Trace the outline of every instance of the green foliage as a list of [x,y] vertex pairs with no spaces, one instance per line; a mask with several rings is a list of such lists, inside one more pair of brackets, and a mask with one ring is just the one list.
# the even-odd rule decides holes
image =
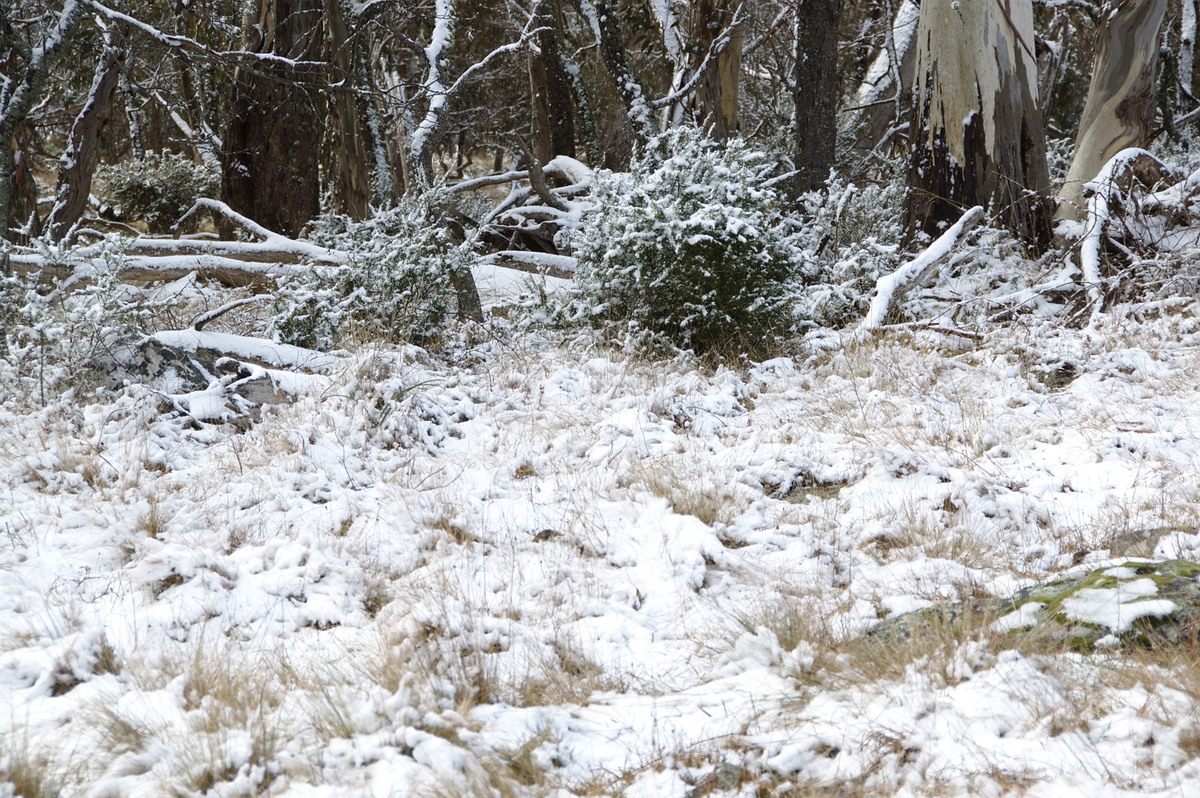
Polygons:
[[166,233],[192,206],[199,197],[215,197],[218,187],[217,176],[185,156],[169,152],[149,153],[143,160],[136,160],[100,169],[100,176],[107,187],[107,198],[117,205],[125,219],[145,221],[150,234]]
[[453,294],[452,274],[470,269],[472,262],[471,244],[460,241],[444,223],[436,196],[412,198],[363,222],[352,222],[343,217],[327,217],[315,226],[314,241],[350,253],[352,262],[338,267],[316,266],[308,276],[290,281],[279,289],[273,328],[280,341],[318,349],[330,349],[347,340],[403,341],[424,344],[440,335],[450,312]]
[[586,219],[574,242],[581,269],[568,311],[570,318],[594,324],[609,338],[640,350],[689,349],[699,354],[734,350],[756,357],[768,354],[793,327],[791,308],[796,260],[781,213],[781,199],[767,182],[775,163],[739,140],[722,143],[707,140],[692,129],[675,129],[661,137],[653,151],[634,164],[631,173],[598,172],[594,189],[595,208]]

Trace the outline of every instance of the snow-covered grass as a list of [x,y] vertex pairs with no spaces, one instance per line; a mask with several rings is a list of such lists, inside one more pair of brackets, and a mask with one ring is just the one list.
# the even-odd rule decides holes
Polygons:
[[1200,651],[1099,650],[1087,655],[982,611],[910,635],[866,634],[886,618],[947,602],[1009,596],[1024,586],[1125,561],[1126,556],[1200,558],[1200,308],[1081,331],[1036,316],[981,331],[979,341],[931,332],[875,332],[807,361],[779,359],[738,370],[678,360],[659,364],[534,332],[473,328],[433,355],[415,348],[359,347],[328,369],[326,390],[269,408],[250,426],[204,425],[165,409],[152,389],[133,386],[108,399],[45,400],[0,409],[0,775],[0,796],[587,796],[780,795],[1191,795],[1200,783]]

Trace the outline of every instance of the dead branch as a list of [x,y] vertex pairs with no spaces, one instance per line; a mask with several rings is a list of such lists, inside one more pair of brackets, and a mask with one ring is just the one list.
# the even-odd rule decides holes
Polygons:
[[875,294],[866,315],[857,327],[856,332],[863,333],[876,329],[883,325],[894,303],[905,293],[921,283],[941,261],[947,257],[965,234],[983,219],[984,213],[982,206],[975,206],[967,211],[961,218],[919,255],[895,271],[880,278],[877,282]]
[[257,295],[232,301],[222,306],[202,314],[193,321],[191,328],[198,331],[202,330],[204,326],[225,314],[237,308],[274,299],[274,295],[266,294]]

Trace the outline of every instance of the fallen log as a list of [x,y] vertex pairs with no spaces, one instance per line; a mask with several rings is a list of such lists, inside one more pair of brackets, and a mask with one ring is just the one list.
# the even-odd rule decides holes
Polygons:
[[[279,277],[307,274],[311,267],[304,264],[297,264],[247,261],[235,258],[212,255],[167,255],[161,256],[135,256],[127,258],[121,265],[121,282],[137,285],[176,280],[194,273],[197,277],[231,287],[266,287]],[[78,285],[92,281],[98,275],[111,270],[112,264],[100,257],[76,259],[66,262],[51,261],[41,254],[16,252],[9,256],[12,271],[19,275],[39,275],[43,279]]]

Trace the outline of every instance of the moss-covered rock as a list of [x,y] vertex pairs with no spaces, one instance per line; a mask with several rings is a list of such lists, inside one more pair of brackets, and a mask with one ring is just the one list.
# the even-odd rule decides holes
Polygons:
[[1196,645],[1200,640],[1200,563],[1185,560],[1153,561],[1134,560],[1024,589],[1008,599],[980,599],[928,608],[886,620],[869,633],[876,640],[911,640],[915,638],[959,636],[970,628],[1015,635],[1032,632],[1049,641],[1076,650],[1090,651],[1097,645],[1104,647],[1123,645],[1159,646]]

